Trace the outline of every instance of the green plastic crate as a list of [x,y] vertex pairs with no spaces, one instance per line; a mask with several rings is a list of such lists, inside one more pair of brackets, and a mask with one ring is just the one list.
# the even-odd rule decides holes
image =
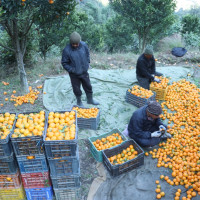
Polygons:
[[[127,142],[127,138],[117,129],[114,129],[108,133],[103,134],[99,136],[94,137],[90,137],[88,138],[90,146],[90,150],[92,154],[96,161],[101,162],[103,162],[103,159],[102,150],[100,151],[97,150],[93,143],[95,141],[98,139],[101,139],[113,134],[114,133],[119,133],[122,138],[124,142],[120,143],[123,144],[126,140]],[[113,148],[117,146],[119,145],[117,145],[113,147],[111,148]],[[109,149],[111,149],[110,147]]]

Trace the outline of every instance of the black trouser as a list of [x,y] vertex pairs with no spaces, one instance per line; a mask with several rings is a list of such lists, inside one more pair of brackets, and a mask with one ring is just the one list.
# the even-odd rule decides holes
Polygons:
[[88,72],[85,73],[80,75],[69,74],[71,81],[72,86],[74,94],[76,95],[74,96],[81,96],[82,94],[82,92],[80,88],[80,87],[82,83],[82,86],[86,94],[93,93],[92,88],[92,87],[89,76]]

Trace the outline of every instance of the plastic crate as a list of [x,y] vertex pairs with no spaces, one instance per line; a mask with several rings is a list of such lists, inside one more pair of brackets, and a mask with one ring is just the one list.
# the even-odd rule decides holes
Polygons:
[[[76,131],[75,138],[74,140],[53,140],[47,141],[45,140],[47,132],[48,125],[46,126],[45,131],[43,138],[44,143],[45,147],[46,157],[49,158],[62,158],[70,156],[75,156],[76,154],[78,139],[78,133],[77,118],[77,114],[76,116],[75,123],[76,127]],[[61,111],[57,113],[72,112],[70,111]]]
[[25,191],[24,190],[22,184],[19,188],[11,189],[0,189],[0,199],[3,200],[22,200],[26,199]]
[[[102,135],[88,138],[90,147],[90,150],[92,154],[96,161],[100,162],[104,161],[103,160],[102,150],[100,151],[97,150],[93,143],[95,141],[98,139],[101,139],[113,134],[114,133],[119,133],[125,142],[128,139],[117,129],[113,129],[111,132],[103,134]],[[118,146],[117,144],[116,146]]]
[[51,178],[54,190],[55,189],[64,189],[69,188],[80,187],[81,183],[80,182],[80,167],[79,169],[79,173],[78,175],[74,175],[74,174],[66,176],[67,175],[61,176],[55,176],[51,175]]
[[54,189],[56,200],[79,200],[80,198],[80,188],[66,189],[55,189],[54,187]]
[[[27,155],[36,155],[36,154],[40,155],[44,154],[43,141],[43,137],[41,136],[31,136],[21,137],[13,138],[11,134],[11,139],[14,151],[17,156]],[[38,112],[24,112],[19,114],[28,114],[32,113],[36,114]],[[46,122],[46,117],[45,118],[45,124]],[[19,113],[17,116],[18,117]],[[44,135],[44,130],[43,133]],[[45,115],[46,116],[46,112]]]
[[49,165],[50,167],[50,171],[52,176],[57,176],[72,175],[79,175],[80,171],[79,167],[79,158],[78,149],[77,147],[76,156],[67,157],[63,158],[48,158]]
[[[12,130],[11,128],[10,133],[5,139],[0,139],[0,156],[10,156],[13,151],[12,145],[10,141],[10,136],[12,133],[14,129],[16,122],[16,115],[18,114],[14,113],[9,113],[11,114],[15,114],[15,118],[14,122],[12,126]],[[1,114],[6,114],[4,113],[0,113]]]
[[[12,146],[11,141],[5,142],[7,143],[2,143],[1,139],[0,141],[0,157],[9,156],[10,156],[13,151],[13,150]],[[9,137],[10,136],[6,137],[9,138]]]
[[30,173],[21,173],[22,181],[23,185],[25,189],[37,188],[41,188],[50,187],[51,185],[50,177],[49,175],[49,171],[45,171],[47,172]]
[[165,100],[167,93],[168,87],[164,89],[163,88],[153,87],[150,83],[150,90],[151,90],[156,93],[156,98],[155,96],[156,100]]
[[20,175],[18,170],[15,174],[0,175],[0,189],[10,189],[19,188],[21,185],[21,180]]
[[9,174],[16,173],[16,172],[18,168],[17,162],[15,157],[13,152],[12,154],[11,152],[11,155],[9,156],[0,157],[0,174]]
[[17,156],[17,159],[21,174],[22,173],[32,173],[48,171],[48,168],[46,158],[44,155],[36,155],[31,157],[33,157],[33,159],[29,159],[29,156]]
[[155,92],[151,97],[147,98],[142,98],[135,95],[134,95],[127,90],[126,93],[126,102],[127,102],[139,108],[140,107],[144,106],[144,105],[148,104],[149,101],[155,100]]
[[53,191],[52,187],[47,187],[49,188],[41,188],[25,189],[25,190],[27,198],[27,200],[52,200],[53,198]]
[[[99,111],[96,118],[78,118],[77,116],[77,123],[79,128],[82,129],[88,129],[97,130],[99,125],[100,119],[100,109],[98,108]],[[71,108],[72,111],[73,107],[76,107],[84,109],[90,109],[88,108],[87,108],[83,107],[85,108],[75,105],[74,104]]]
[[[129,171],[144,164],[144,152],[140,146],[133,140],[129,140],[119,146],[111,149],[108,149],[103,151],[103,160],[104,164],[112,176],[116,176]],[[114,165],[112,165],[108,159],[108,158],[118,154],[120,153],[125,149],[131,145],[133,145],[134,149],[139,152],[138,153],[137,157],[122,164]]]

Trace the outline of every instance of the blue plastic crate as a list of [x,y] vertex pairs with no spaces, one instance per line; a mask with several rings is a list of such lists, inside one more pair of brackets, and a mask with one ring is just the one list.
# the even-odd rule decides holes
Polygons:
[[41,188],[25,189],[25,190],[27,198],[27,200],[52,200],[53,198],[53,191],[52,187],[47,187],[49,188]]
[[51,175],[51,178],[54,190],[55,189],[62,189],[79,187],[81,186],[80,179],[81,178],[80,175],[80,166],[79,169],[79,174],[77,175],[72,174],[72,175],[55,176]]
[[80,172],[79,167],[80,167],[79,160],[78,148],[77,147],[76,156],[67,157],[61,158],[48,158],[48,160],[50,168],[50,172],[52,176],[59,176],[70,175],[74,174],[75,175],[79,175]]
[[18,169],[18,167],[16,159],[14,155],[14,153],[10,153],[12,154],[9,156],[0,157],[0,174],[9,174],[16,173]]
[[154,93],[150,98],[146,99],[147,98],[142,98],[132,94],[127,90],[126,93],[126,102],[127,102],[139,108],[140,107],[144,106],[144,105],[148,104],[149,101],[155,100],[155,91]]
[[[48,171],[48,168],[46,158],[44,155],[36,155],[34,156],[17,156],[17,159],[18,163],[21,173],[32,173]],[[29,158],[31,157],[31,159]]]

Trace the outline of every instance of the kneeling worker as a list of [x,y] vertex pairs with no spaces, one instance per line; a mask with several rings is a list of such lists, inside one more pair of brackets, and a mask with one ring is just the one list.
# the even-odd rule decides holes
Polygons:
[[158,144],[161,140],[162,139],[171,138],[171,136],[167,131],[167,126],[163,124],[159,116],[162,112],[162,108],[160,104],[158,102],[154,101],[150,101],[149,104],[142,107],[135,111],[132,116],[128,125],[128,135],[137,142],[140,146],[145,147],[151,147]]

